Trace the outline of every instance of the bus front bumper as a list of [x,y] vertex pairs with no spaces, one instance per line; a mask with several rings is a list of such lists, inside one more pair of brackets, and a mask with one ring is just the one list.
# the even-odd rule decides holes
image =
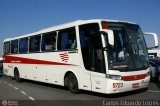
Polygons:
[[150,76],[148,76],[143,79],[139,80],[129,81],[117,80],[107,79],[108,81],[107,80],[108,83],[106,85],[106,89],[105,93],[108,94],[112,94],[125,92],[130,91],[136,90],[144,88],[147,88],[149,84],[150,80]]

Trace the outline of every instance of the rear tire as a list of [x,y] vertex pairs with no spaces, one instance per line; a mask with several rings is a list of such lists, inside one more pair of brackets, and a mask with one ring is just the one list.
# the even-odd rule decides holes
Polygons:
[[21,80],[19,72],[17,68],[14,70],[14,78],[17,82],[21,82]]
[[68,80],[67,86],[68,84],[68,89],[69,89],[71,93],[75,93],[76,94],[80,92],[78,85],[78,82],[76,76],[73,74],[69,74],[67,81]]

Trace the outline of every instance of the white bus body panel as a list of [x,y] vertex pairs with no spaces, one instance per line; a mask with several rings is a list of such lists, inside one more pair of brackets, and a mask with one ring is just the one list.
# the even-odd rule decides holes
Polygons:
[[[78,21],[62,25],[49,28],[30,34],[24,35],[19,37],[6,39],[4,42],[16,39],[27,37],[34,35],[40,34],[57,30],[71,27],[76,26],[77,47],[77,50],[69,51],[61,51],[34,53],[24,54],[10,55],[6,55],[7,56],[13,56],[22,59],[22,61],[14,61],[10,63],[4,63],[4,72],[5,74],[10,76],[14,76],[14,69],[17,67],[19,71],[20,75],[21,78],[33,80],[43,82],[60,85],[64,86],[64,78],[66,73],[70,71],[70,72],[74,73],[77,78],[78,82],[79,89],[87,90],[96,92],[105,93],[109,93],[107,94],[113,93],[126,92],[124,91],[136,90],[134,89],[136,88],[131,88],[132,84],[135,83],[140,83],[140,87],[136,89],[147,87],[150,78],[146,77],[145,79],[133,81],[112,80],[106,78],[106,74],[110,74],[117,75],[125,76],[139,74],[143,74],[147,73],[148,70],[138,71],[134,72],[121,72],[110,70],[108,70],[108,63],[105,63],[107,72],[103,74],[101,73],[90,71],[85,69],[83,61],[82,56],[80,45],[80,41],[79,37],[78,26],[79,25],[90,23],[101,23],[101,21],[118,22],[125,22],[123,21],[103,20],[90,20],[86,21]],[[113,88],[113,83],[123,83],[123,87],[119,88]],[[60,54],[64,54],[65,52],[68,56],[68,60],[66,61],[61,58]],[[23,63],[23,59],[28,60],[29,63]],[[107,57],[105,53],[105,62],[107,62]],[[3,59],[5,59],[5,56],[4,57]],[[131,23],[134,24],[136,23]]]

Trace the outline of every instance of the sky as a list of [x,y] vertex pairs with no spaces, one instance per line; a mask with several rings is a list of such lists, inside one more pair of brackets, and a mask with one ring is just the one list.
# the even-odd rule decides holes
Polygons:
[[[45,28],[68,22],[77,20],[96,19],[111,19],[129,21],[134,22],[139,24],[143,32],[154,32],[158,34],[160,40],[160,0],[0,0],[0,54],[1,54],[3,42],[4,39],[7,38],[19,36],[25,34],[31,33],[39,30]],[[150,44],[154,43],[150,40],[148,40],[149,44]]]

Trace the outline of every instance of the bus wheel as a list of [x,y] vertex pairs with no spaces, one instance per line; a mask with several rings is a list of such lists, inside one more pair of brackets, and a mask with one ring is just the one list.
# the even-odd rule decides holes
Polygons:
[[21,82],[21,80],[18,69],[16,68],[14,71],[14,78],[17,82]]
[[75,93],[76,94],[80,92],[79,88],[78,87],[78,82],[76,76],[73,74],[69,74],[68,78],[68,82],[67,86],[68,84],[68,89],[69,89],[71,93]]

